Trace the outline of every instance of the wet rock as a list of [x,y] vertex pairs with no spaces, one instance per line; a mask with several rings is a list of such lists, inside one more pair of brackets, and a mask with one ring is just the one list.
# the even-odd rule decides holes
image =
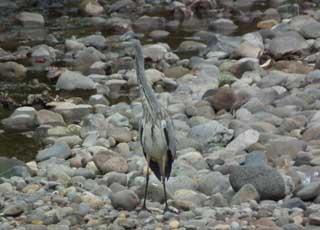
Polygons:
[[59,90],[74,90],[79,89],[88,90],[95,89],[96,87],[96,85],[90,78],[86,77],[80,73],[78,72],[66,70],[66,71],[63,72],[59,78],[56,84],[56,89]]
[[226,146],[227,151],[228,150],[232,150],[236,152],[238,152],[246,149],[252,145],[258,142],[259,138],[260,135],[258,131],[251,129],[245,131],[239,135],[232,141]]
[[111,195],[111,200],[112,206],[117,209],[121,209],[130,211],[135,209],[138,205],[139,203],[139,199],[138,197],[133,191],[129,190],[124,190]]
[[109,151],[99,152],[98,153],[94,155],[93,160],[97,167],[101,172],[103,174],[110,172],[114,172],[125,173],[128,171],[128,165],[126,160],[118,154],[110,150]]
[[46,149],[39,151],[36,157],[36,160],[39,161],[43,161],[51,158],[52,157],[66,159],[71,156],[71,152],[69,147],[67,144],[63,143],[58,143]]
[[221,124],[216,121],[210,121],[210,122],[203,124],[197,125],[191,128],[190,132],[189,133],[189,137],[198,141],[204,146],[217,144],[228,143],[231,139],[233,136],[233,131],[229,129],[228,129]]
[[21,107],[19,108],[18,108],[11,114],[9,118],[4,118],[1,122],[7,129],[11,129],[26,130],[33,129],[37,126],[36,111],[33,107]]
[[247,184],[250,184],[254,186],[258,192],[262,200],[268,199],[277,200],[281,199],[285,196],[286,188],[285,182],[282,176],[275,170],[271,168],[264,166],[239,166],[231,169],[230,178],[229,176],[230,182],[234,190],[237,191],[243,186]]
[[8,62],[0,63],[0,79],[4,80],[15,81],[21,79],[23,79],[26,75],[27,69],[21,64],[15,63],[17,62],[10,62],[12,61]]
[[258,201],[260,196],[259,195],[259,194],[254,186],[250,184],[245,184],[247,185],[242,186],[240,190],[234,195],[231,201],[231,204],[238,205],[245,202],[250,202],[248,201],[254,200]]
[[288,53],[300,52],[310,47],[309,46],[309,45],[302,36],[295,32],[291,31],[292,32],[287,32],[280,35],[271,40],[270,44],[269,51],[272,55],[276,57],[280,57]]
[[79,6],[80,11],[85,15],[88,16],[96,16],[101,15],[104,11],[104,9],[97,0],[82,0]]
[[255,58],[259,58],[262,54],[263,53],[263,49],[247,41],[245,41],[240,44],[240,45],[235,51],[235,53],[241,57]]
[[59,126],[64,126],[65,124],[65,123],[62,116],[60,114],[53,112],[49,110],[41,110],[37,112],[37,121],[39,125],[48,125]]
[[43,16],[41,14],[28,12],[20,12],[16,17],[16,18],[23,26],[28,27],[35,27],[44,26],[45,21],[44,20]]
[[320,183],[318,182],[311,182],[311,183],[305,186],[299,190],[296,194],[296,196],[300,198],[305,201],[312,200],[317,197],[317,196],[320,192]]

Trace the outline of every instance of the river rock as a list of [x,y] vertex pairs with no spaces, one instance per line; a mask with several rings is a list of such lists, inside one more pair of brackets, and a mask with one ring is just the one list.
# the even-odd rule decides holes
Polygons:
[[80,3],[79,8],[82,13],[87,16],[96,16],[101,15],[104,11],[104,9],[97,0],[82,0]]
[[216,89],[212,90],[208,90],[204,95],[203,98],[208,101],[209,101],[211,105],[215,110],[216,111],[222,110],[223,109],[227,111],[231,110],[233,106],[236,101],[237,100],[236,95],[233,90],[229,87],[223,87]]
[[227,143],[232,139],[233,135],[233,131],[234,130],[228,129],[218,122],[213,120],[207,123],[198,125],[192,127],[188,135],[193,139],[197,141],[203,145],[201,146],[213,145],[218,144]]
[[16,17],[16,18],[23,26],[28,27],[35,27],[44,26],[45,21],[44,20],[43,16],[41,14],[28,12],[20,12]]
[[74,70],[79,71],[83,73],[87,74],[89,70],[91,65],[99,61],[103,61],[105,59],[105,55],[93,47],[89,47],[85,48],[76,52],[74,56],[75,58],[72,64],[74,68]]
[[111,199],[112,206],[117,209],[121,209],[131,211],[135,209],[138,205],[139,203],[139,199],[138,197],[133,191],[129,190],[122,190],[124,191],[120,191],[114,194],[112,194]]
[[232,168],[229,179],[232,186],[235,191],[238,191],[243,185],[250,184],[254,186],[260,195],[260,199],[265,200],[265,199],[278,200],[283,198],[286,194],[286,185],[284,180],[282,176],[275,170],[271,168],[264,166],[253,166],[237,166]]
[[95,94],[97,95],[91,95],[89,99],[88,104],[93,105],[91,106],[98,104],[105,105],[109,105],[109,101],[104,97],[106,96],[99,94]]
[[174,204],[174,206],[178,208],[179,209],[188,210],[193,208],[200,207],[202,206],[204,202],[207,198],[205,195],[199,193],[192,190],[183,189],[175,192],[173,196]]
[[210,172],[210,173],[203,175],[199,176],[198,185],[199,183],[199,191],[209,196],[218,193],[222,193],[227,190],[230,186],[230,184],[227,178],[219,172]]
[[6,128],[11,129],[26,130],[33,129],[37,126],[36,111],[33,107],[29,107],[25,106],[26,107],[21,107],[16,109],[10,116],[9,118],[4,118],[1,122]]
[[308,22],[310,23],[305,23],[301,28],[300,33],[307,39],[316,39],[320,37],[320,23],[317,21]]
[[36,158],[37,161],[43,161],[51,158],[52,157],[66,159],[71,156],[71,151],[68,145],[64,143],[57,143],[48,148],[43,150],[40,150],[37,155]]
[[93,158],[93,160],[100,172],[104,174],[109,172],[113,172],[126,173],[128,170],[128,165],[126,160],[118,154],[117,153],[110,150],[109,151],[105,151],[96,153]]
[[306,185],[297,192],[296,195],[298,197],[305,201],[313,200],[313,199],[317,197],[320,192],[320,182],[311,182],[310,184]]
[[100,50],[105,48],[106,46],[106,38],[104,36],[100,35],[91,35],[84,37],[77,39],[77,41],[78,41],[86,46],[92,46]]
[[210,21],[209,27],[211,30],[224,34],[230,34],[234,32],[234,31],[238,29],[238,27],[232,20],[223,18],[222,18],[215,20],[211,22]]
[[75,123],[79,122],[85,117],[92,111],[92,106],[90,105],[81,104],[77,105],[74,104],[69,102],[52,102],[47,104],[49,105],[47,106],[54,106],[54,108],[53,110],[58,113],[61,114],[66,122],[75,122]]
[[24,68],[24,65],[16,63],[16,62],[9,61],[9,62],[0,63],[0,79],[4,80],[15,81],[21,79],[23,79],[26,75],[27,70],[25,66]]
[[100,137],[106,137],[107,135],[107,129],[108,129],[105,118],[104,117],[102,114],[89,114],[88,116],[84,117],[81,130],[80,133],[82,137],[86,137],[88,134],[93,133],[98,133]]
[[161,17],[156,17],[144,16],[146,15],[142,16],[136,20],[135,19],[134,25],[138,30],[143,31],[147,31],[153,29],[161,29],[165,27],[165,18]]
[[30,170],[27,165],[23,162],[19,160],[12,158],[0,157],[0,176],[2,177],[9,178],[14,176],[25,177],[29,175]]
[[251,129],[249,129],[240,134],[226,146],[226,150],[232,150],[236,152],[238,152],[246,149],[252,145],[258,142],[259,138],[260,135],[258,131]]
[[56,84],[56,89],[59,90],[69,90],[82,89],[86,90],[95,89],[96,87],[95,83],[89,78],[85,76],[78,72],[66,70],[66,71],[63,72],[59,78]]
[[157,44],[153,44],[151,45],[147,45],[143,46],[143,54],[145,58],[149,58],[154,62],[156,62],[163,59],[165,55],[168,51],[167,50],[163,45]]
[[37,121],[39,125],[46,125],[60,126],[64,126],[65,124],[65,123],[62,116],[59,114],[49,110],[41,110],[37,112]]
[[300,51],[300,52],[310,47],[309,46],[309,45],[303,37],[296,32],[290,31],[291,32],[286,32],[272,39],[270,43],[269,51],[272,55],[276,57],[280,57],[288,53],[291,53]]
[[231,204],[238,205],[242,204],[240,203],[248,202],[252,200],[254,200],[258,201],[260,196],[259,195],[259,194],[254,186],[250,184],[245,184],[247,185],[242,186],[240,190],[234,195],[231,201]]

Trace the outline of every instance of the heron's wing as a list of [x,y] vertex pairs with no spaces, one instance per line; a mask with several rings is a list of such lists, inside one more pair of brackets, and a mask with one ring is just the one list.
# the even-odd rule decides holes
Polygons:
[[171,171],[173,162],[175,158],[176,152],[176,145],[175,132],[172,120],[171,120],[169,116],[165,121],[166,121],[166,125],[164,129],[164,133],[166,138],[166,141],[168,146],[167,155],[167,159],[165,173],[166,178],[169,178]]

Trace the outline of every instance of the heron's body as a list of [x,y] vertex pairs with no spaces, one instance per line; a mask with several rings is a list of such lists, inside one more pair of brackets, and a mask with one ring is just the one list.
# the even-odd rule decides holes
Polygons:
[[146,200],[149,177],[149,168],[150,167],[158,179],[163,183],[165,199],[165,210],[168,210],[165,182],[170,176],[173,161],[175,157],[176,149],[176,144],[173,123],[170,117],[166,111],[158,101],[151,87],[148,83],[145,77],[144,66],[144,59],[141,45],[139,40],[131,37],[132,34],[121,36],[126,38],[135,49],[136,53],[136,68],[138,84],[139,85],[142,98],[143,112],[143,118],[140,127],[140,139],[144,154],[146,158],[148,165],[149,166],[147,171],[146,182],[145,197],[143,207],[146,208]]

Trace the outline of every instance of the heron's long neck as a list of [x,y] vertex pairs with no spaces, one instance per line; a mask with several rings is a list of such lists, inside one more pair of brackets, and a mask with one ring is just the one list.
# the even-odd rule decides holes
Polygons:
[[143,53],[141,44],[139,40],[136,40],[133,42],[136,53],[136,66],[137,78],[140,89],[140,91],[143,95],[145,98],[146,102],[148,105],[148,112],[152,114],[156,114],[160,112],[160,107],[155,95],[151,87],[148,83],[145,76],[144,61]]

